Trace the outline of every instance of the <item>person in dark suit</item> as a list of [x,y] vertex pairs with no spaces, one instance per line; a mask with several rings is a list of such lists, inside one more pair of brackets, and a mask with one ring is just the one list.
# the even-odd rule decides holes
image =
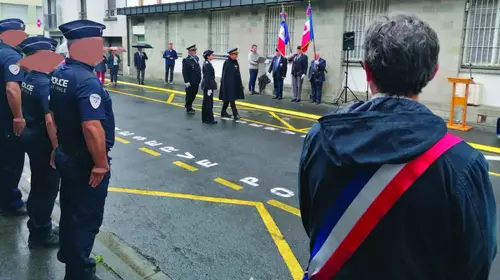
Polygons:
[[138,48],[138,50],[134,55],[134,66],[136,67],[138,84],[140,84],[144,85],[144,81],[146,65],[146,60],[148,60],[148,56],[142,50],[142,48]]
[[118,55],[116,50],[113,50],[109,56],[107,60],[108,60],[108,68],[110,71],[110,80],[112,84],[112,85],[117,86],[117,78],[118,74],[119,66],[121,62],[121,58]]
[[242,82],[239,64],[237,60],[238,56],[238,48],[235,48],[228,51],[229,57],[224,63],[222,72],[219,99],[223,101],[223,104],[221,112],[221,117],[225,117],[230,118],[231,116],[226,111],[230,103],[233,114],[234,121],[240,119],[236,106],[235,101],[239,99],[244,99],[244,87]]
[[282,100],[283,88],[283,82],[286,76],[287,72],[287,60],[282,56],[281,51],[280,53],[278,49],[276,49],[276,54],[273,59],[271,63],[269,68],[268,73],[272,73],[273,80],[275,92],[275,96],[272,98],[274,99]]
[[312,93],[311,98],[311,103],[321,104],[322,88],[325,79],[326,61],[320,57],[320,55],[317,51],[314,56],[315,58],[311,63],[309,70],[308,77],[311,84]]
[[292,80],[293,98],[290,102],[300,102],[301,100],[302,87],[304,79],[307,73],[308,65],[308,59],[307,55],[303,54],[301,46],[297,46],[297,53],[290,58],[288,62],[292,62],[292,68],[291,72],[292,76]]
[[188,114],[195,114],[195,111],[192,107],[193,102],[196,98],[201,80],[201,68],[199,64],[199,59],[196,53],[197,49],[195,44],[187,48],[188,52],[188,56],[183,59],[182,66],[182,72],[184,80],[185,86],[186,95],[185,102],[185,107]]
[[217,121],[215,121],[213,113],[213,96],[216,89],[217,91],[217,84],[215,80],[215,71],[211,63],[213,59],[213,55],[214,51],[210,50],[206,50],[203,54],[205,61],[203,65],[203,79],[201,85],[204,95],[203,94],[202,113],[202,122],[209,124],[217,124]]

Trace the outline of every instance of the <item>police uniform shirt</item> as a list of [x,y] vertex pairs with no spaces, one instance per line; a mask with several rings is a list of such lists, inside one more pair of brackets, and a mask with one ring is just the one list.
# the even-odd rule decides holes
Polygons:
[[42,73],[34,71],[30,71],[26,76],[25,79],[21,84],[23,114],[28,128],[36,128],[36,126],[45,123],[45,116],[49,111],[50,89],[50,78],[49,74]]
[[23,56],[14,48],[4,43],[0,42],[0,69],[1,73],[0,98],[0,129],[11,132],[13,129],[13,117],[12,112],[8,103],[6,92],[6,84],[9,82],[23,82],[25,74],[23,70],[17,63]]
[[107,91],[104,90],[101,83],[93,73],[93,67],[72,59],[67,58],[65,65],[60,66],[53,74],[51,79],[50,102],[50,109],[53,113],[57,128],[59,142],[63,151],[69,154],[73,153],[77,153],[87,148],[81,125],[83,121],[100,120],[105,132],[107,150],[110,150],[114,144],[115,123],[111,99]]

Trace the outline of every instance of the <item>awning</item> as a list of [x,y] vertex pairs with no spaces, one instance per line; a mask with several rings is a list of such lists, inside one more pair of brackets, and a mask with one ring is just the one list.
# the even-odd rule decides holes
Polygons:
[[270,5],[283,4],[297,2],[302,2],[305,0],[197,0],[195,1],[181,2],[143,6],[120,8],[117,9],[117,15],[141,15],[157,13],[176,13],[208,9],[215,9],[246,6],[261,5]]

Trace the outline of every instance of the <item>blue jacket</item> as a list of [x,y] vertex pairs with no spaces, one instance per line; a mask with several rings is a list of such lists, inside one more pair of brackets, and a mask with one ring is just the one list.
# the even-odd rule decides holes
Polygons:
[[146,69],[146,61],[148,58],[148,56],[143,51],[143,56],[141,57],[138,51],[134,55],[134,65],[137,69],[142,70]]
[[311,63],[309,68],[308,77],[309,81],[314,82],[324,82],[325,80],[326,62],[324,59],[320,58],[317,66],[317,68],[314,59]]
[[179,59],[178,58],[177,52],[174,50],[167,50],[169,49],[165,50],[164,54],[163,55],[164,60],[165,58],[165,63],[168,65],[173,65],[175,64],[175,60]]
[[[465,142],[461,142],[446,152],[431,165],[403,195],[368,236],[358,249],[336,275],[333,280],[372,279],[397,280],[414,279],[446,279],[481,280],[488,279],[490,268],[497,251],[496,236],[496,205],[488,171],[488,164],[483,155]],[[358,171],[386,164],[398,164],[410,161],[430,148],[448,132],[444,121],[421,104],[408,99],[385,97],[377,97],[365,103],[357,103],[340,113],[325,116],[313,127],[306,137],[300,161],[299,192],[302,222],[310,240],[311,252],[326,213],[339,193]]]
[[[113,55],[109,55],[107,59],[107,63],[108,69],[114,69],[112,68],[116,65],[114,65],[114,57]],[[121,59],[117,54],[118,62],[117,68],[118,67],[119,67],[120,62],[121,64]]]

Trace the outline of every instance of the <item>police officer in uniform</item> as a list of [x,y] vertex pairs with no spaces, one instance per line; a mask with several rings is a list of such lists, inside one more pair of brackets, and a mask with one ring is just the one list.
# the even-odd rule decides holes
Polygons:
[[1,34],[7,31],[13,32],[24,33],[25,26],[22,20],[16,19],[5,19],[0,22],[0,31],[1,36],[0,49],[0,70],[1,68],[0,83],[0,212],[6,216],[16,216],[27,215],[26,205],[22,200],[22,195],[18,187],[21,177],[24,165],[24,152],[19,141],[19,137],[26,124],[22,111],[20,82],[24,80],[24,72],[21,67],[17,64],[22,57],[20,52],[15,48],[23,41],[11,37],[7,38],[6,34]]
[[199,59],[196,55],[197,48],[195,44],[187,48],[188,52],[188,56],[183,59],[182,68],[182,72],[185,84],[186,97],[185,102],[185,107],[188,114],[194,114],[195,110],[191,107],[194,101],[198,92],[199,85],[201,81],[201,68],[199,63]]
[[[69,56],[66,60],[66,64],[59,67],[53,74],[51,80],[51,90],[50,109],[53,113],[57,128],[59,146],[55,152],[55,165],[61,176],[60,202],[61,206],[59,260],[66,264],[66,280],[80,280],[95,279],[95,263],[90,256],[96,235],[102,223],[104,209],[110,176],[110,160],[108,153],[114,145],[115,124],[111,98],[93,72],[94,66],[102,59],[102,35],[105,25],[87,20],[78,20],[62,24],[59,28],[69,43]],[[72,44],[89,43],[88,49],[95,50],[95,53],[82,53],[82,46],[72,49]]]
[[[58,232],[52,230],[51,216],[59,189],[59,176],[57,172],[51,165],[51,154],[58,146],[55,124],[49,110],[50,88],[50,74],[30,70],[22,84],[22,107],[26,122],[26,127],[21,135],[21,142],[30,159],[31,179],[31,188],[27,203],[27,207],[29,215],[28,226],[30,233],[28,244],[29,248],[40,248],[58,246],[59,242]],[[41,50],[55,51],[58,41],[42,36],[28,38],[19,45],[21,51],[27,55],[32,55]]]

